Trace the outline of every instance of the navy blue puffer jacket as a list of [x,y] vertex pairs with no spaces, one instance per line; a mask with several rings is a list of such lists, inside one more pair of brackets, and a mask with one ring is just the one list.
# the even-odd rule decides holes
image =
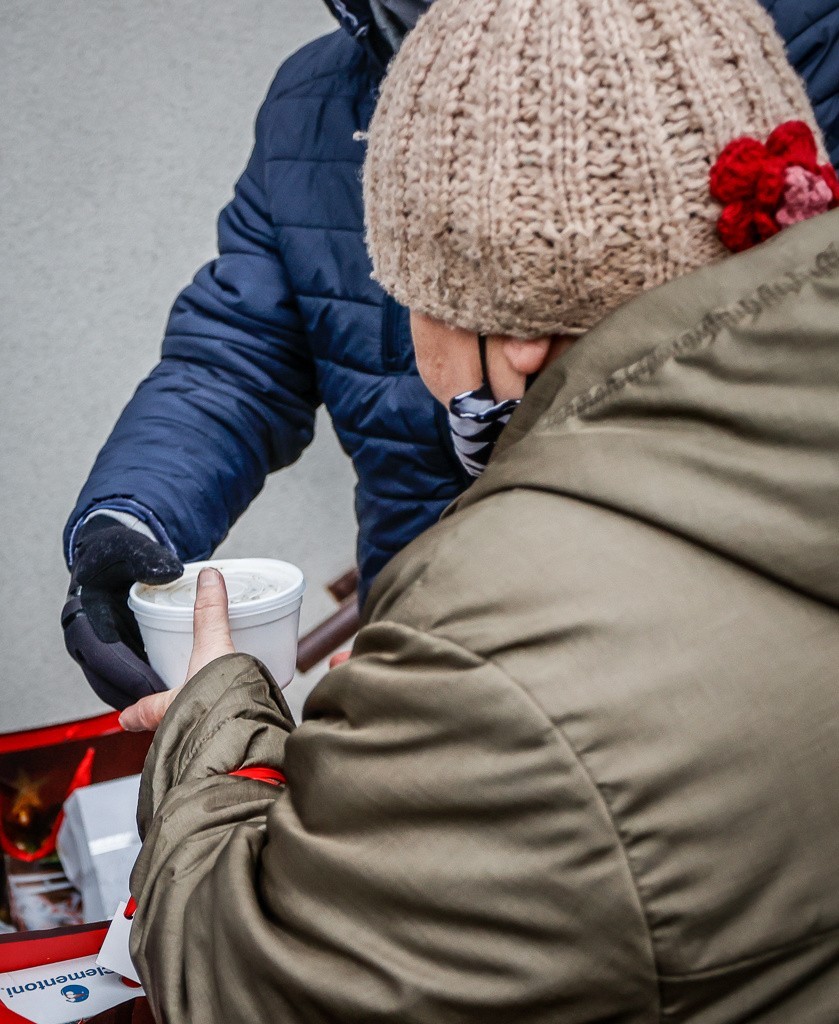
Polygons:
[[[71,553],[74,528],[92,507],[130,511],[146,522],[187,561],[209,556],[264,484],[265,475],[296,460],[312,438],[315,411],[324,402],[357,473],[358,558],[364,593],[385,562],[434,521],[467,483],[451,447],[444,410],[433,401],[415,371],[406,311],[390,300],[370,277],[371,268],[364,244],[360,173],[365,147],[355,134],[368,126],[385,57],[366,0],[327,0],[344,29],[311,43],[288,60],[279,71],[257,119],[255,147],[232,200],[219,217],[219,257],[202,269],[175,302],[165,335],[161,362],[140,386],[99,455],[65,531],[66,551]],[[839,0],[766,0],[808,85],[835,163],[839,156]]]

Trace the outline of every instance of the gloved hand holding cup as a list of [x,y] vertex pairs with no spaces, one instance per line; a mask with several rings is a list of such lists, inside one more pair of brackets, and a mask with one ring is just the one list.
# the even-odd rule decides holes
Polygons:
[[164,683],[147,660],[137,623],[127,604],[129,588],[138,580],[151,584],[165,584],[177,579],[184,570],[180,559],[166,547],[145,534],[106,514],[101,514],[89,519],[80,529],[75,544],[70,584],[61,619],[67,652],[79,664],[92,688],[103,701],[120,710],[145,696],[165,689]]

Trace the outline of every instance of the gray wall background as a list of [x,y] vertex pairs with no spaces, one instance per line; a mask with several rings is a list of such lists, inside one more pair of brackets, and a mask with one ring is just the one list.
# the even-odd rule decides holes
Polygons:
[[[335,27],[321,0],[247,0],[233,4],[212,0],[67,0],[5,0],[0,7],[0,349],[3,371],[0,460],[3,526],[0,535],[0,732],[70,719],[104,710],[64,651],[58,620],[67,582],[60,542],[62,526],[96,453],[137,383],[154,364],[171,300],[199,266],[215,253],[215,220],[248,156],[256,110],[281,60],[308,40]],[[355,524],[352,513],[354,475],[323,416],[315,443],[297,465],[275,476],[220,549],[223,554],[283,557],[301,566],[310,582],[301,621],[303,630],[335,609],[322,586],[354,563]],[[298,709],[312,678],[295,682],[291,701]]]

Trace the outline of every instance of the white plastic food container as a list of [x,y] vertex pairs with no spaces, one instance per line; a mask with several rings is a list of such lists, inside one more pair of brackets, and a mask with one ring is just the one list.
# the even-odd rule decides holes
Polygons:
[[291,563],[269,559],[222,559],[186,564],[183,576],[173,583],[157,587],[135,582],[130,591],[127,604],[137,619],[150,664],[170,689],[185,683],[193,639],[193,612],[198,574],[204,567],[212,567],[222,572],[227,589],[232,640],[237,651],[252,655],[263,662],[282,689],[291,682],[295,672],[300,608],[305,587],[303,572]]

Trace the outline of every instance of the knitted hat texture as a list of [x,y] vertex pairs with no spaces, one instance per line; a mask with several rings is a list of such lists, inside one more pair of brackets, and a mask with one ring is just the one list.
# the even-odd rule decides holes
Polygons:
[[452,325],[486,333],[528,337],[558,333],[580,334],[634,295],[728,255],[714,228],[721,209],[709,191],[709,170],[726,145],[743,134],[765,138],[779,123],[797,118],[812,127],[825,160],[824,145],[802,84],[791,67],[769,15],[753,0],[436,0],[391,64],[370,129],[364,177],[367,235],[376,280],[401,303]]

